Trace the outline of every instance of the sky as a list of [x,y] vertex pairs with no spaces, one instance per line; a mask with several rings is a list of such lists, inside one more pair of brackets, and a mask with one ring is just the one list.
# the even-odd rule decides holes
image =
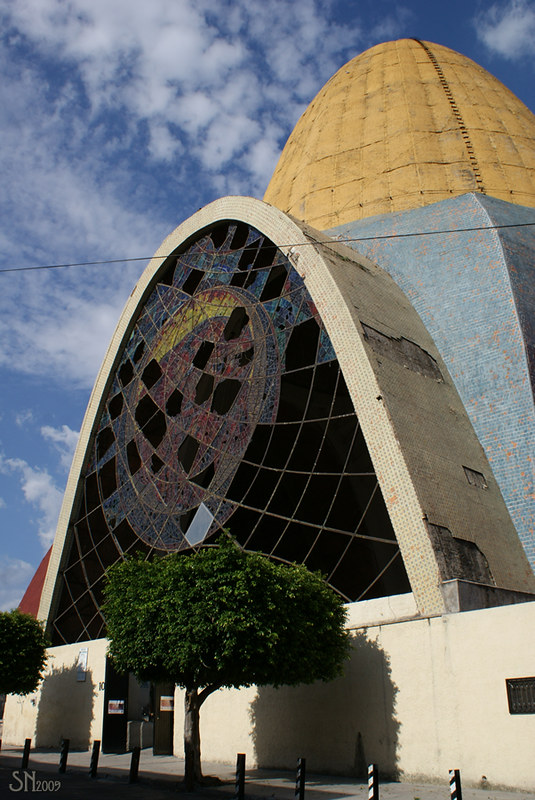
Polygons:
[[[92,386],[126,299],[159,243],[180,223],[208,202],[231,193],[262,197],[283,146],[299,116],[327,80],[341,65],[376,43],[409,36],[445,45],[467,55],[495,75],[535,112],[535,0],[452,0],[446,5],[425,0],[96,0],[0,0],[0,177],[0,610],[15,608],[52,540],[72,456]],[[112,259],[117,263],[36,270],[26,268]]]

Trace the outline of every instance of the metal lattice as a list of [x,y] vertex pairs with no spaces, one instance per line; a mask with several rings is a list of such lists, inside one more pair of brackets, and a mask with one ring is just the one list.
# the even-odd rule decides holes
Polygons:
[[284,254],[256,230],[242,223],[220,223],[167,258],[139,315],[117,365],[84,472],[81,502],[73,517],[71,549],[54,625],[56,641],[74,641],[104,635],[104,624],[100,609],[105,568],[129,553],[142,550],[149,559],[154,553],[188,552],[214,541],[224,525],[243,547],[283,561],[296,561],[323,572],[331,586],[349,601],[410,590],[408,580],[368,451],[331,342],[305,285]]

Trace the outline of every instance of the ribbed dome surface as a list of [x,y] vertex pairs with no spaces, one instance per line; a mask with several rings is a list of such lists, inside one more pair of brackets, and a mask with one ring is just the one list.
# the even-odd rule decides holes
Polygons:
[[525,206],[535,206],[535,116],[518,98],[482,67],[447,47],[410,38],[377,45],[350,61],[331,78],[304,112],[287,142],[263,199],[322,230],[376,214],[412,209],[467,192],[479,192]]

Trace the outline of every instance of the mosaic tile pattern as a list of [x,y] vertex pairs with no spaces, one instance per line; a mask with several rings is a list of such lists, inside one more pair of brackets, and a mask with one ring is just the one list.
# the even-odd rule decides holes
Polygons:
[[72,525],[72,544],[54,624],[55,642],[97,638],[105,633],[100,608],[105,568],[129,553],[142,550],[149,559],[155,553],[186,552],[212,542],[226,526],[245,549],[259,551],[281,561],[295,561],[322,571],[329,583],[348,601],[410,591],[399,549],[357,418],[328,335],[301,277],[281,251],[258,231],[244,223],[218,223],[170,255],[159,272],[118,361],[83,476],[83,494]]
[[535,252],[535,211],[491,197],[469,194],[420,209],[361,220],[329,231],[330,235],[354,240],[349,244],[389,272],[406,294],[420,315],[447,365],[468,414],[489,461],[531,566],[535,570],[535,475],[533,457],[535,446],[535,413],[534,398],[535,376],[535,296],[533,274],[533,256]]

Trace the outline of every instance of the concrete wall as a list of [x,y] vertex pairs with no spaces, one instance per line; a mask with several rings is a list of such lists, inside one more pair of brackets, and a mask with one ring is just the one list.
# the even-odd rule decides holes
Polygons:
[[[509,715],[505,679],[535,676],[535,602],[419,619],[413,595],[404,595],[349,605],[349,622],[353,637],[353,652],[343,677],[333,682],[278,689],[268,687],[218,691],[208,698],[200,711],[203,759],[234,764],[237,752],[247,753],[247,764],[294,769],[297,757],[307,757],[307,770],[364,776],[367,763],[377,762],[383,775],[390,774],[404,780],[445,781],[451,768],[461,769],[464,784],[535,790],[533,743],[535,739],[535,715]],[[24,698],[9,695],[6,707],[3,742],[21,745],[28,736],[36,746],[56,747],[63,736],[71,738],[71,747],[86,748],[92,739],[101,739],[106,640],[52,648],[46,676],[39,692]],[[177,690],[175,700],[175,754],[182,756],[183,694]],[[76,681],[79,647],[88,647],[86,681]]]
[[[343,678],[331,683],[280,689],[265,688],[236,691],[219,690],[206,701],[201,711],[202,756],[207,760],[234,762],[237,752],[246,752],[248,765],[294,768],[297,757],[306,756],[308,770],[364,776],[367,763],[377,762],[382,773],[408,780],[445,781],[451,768],[460,768],[465,784],[535,790],[533,746],[535,739],[535,715],[509,715],[505,679],[535,675],[535,602],[424,619],[404,619],[411,613],[411,598],[406,596],[371,601],[350,607],[354,641],[353,653]],[[175,700],[175,753],[182,755],[183,695],[178,691]]]
[[[107,640],[101,639],[93,641],[55,647],[50,650],[44,679],[36,692],[24,697],[9,695],[7,699],[4,723],[3,740],[5,744],[22,745],[26,738],[31,738],[33,747],[59,747],[62,738],[70,738],[71,749],[87,749],[92,739],[101,739],[102,731],[105,670]],[[78,666],[80,649],[87,648],[87,661],[84,680]]]

